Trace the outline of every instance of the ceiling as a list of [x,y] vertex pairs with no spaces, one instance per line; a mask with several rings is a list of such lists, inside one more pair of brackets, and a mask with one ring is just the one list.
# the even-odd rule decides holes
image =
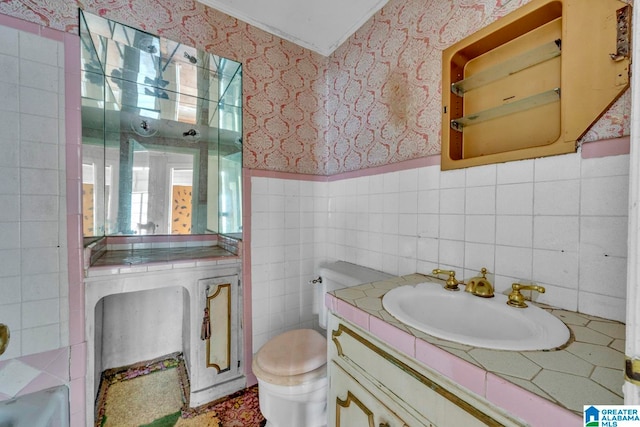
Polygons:
[[324,0],[320,1],[300,0],[199,0],[197,1],[252,25],[265,31],[323,55],[328,56],[336,49],[371,17],[386,4],[388,0]]

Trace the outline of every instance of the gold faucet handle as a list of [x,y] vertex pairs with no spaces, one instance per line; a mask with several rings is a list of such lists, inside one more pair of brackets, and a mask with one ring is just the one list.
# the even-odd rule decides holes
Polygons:
[[528,306],[525,302],[525,298],[520,291],[525,290],[529,290],[536,291],[540,293],[545,293],[546,289],[542,286],[536,285],[524,285],[517,283],[512,283],[512,290],[508,297],[507,304],[514,307],[521,308],[525,308]]
[[434,269],[431,274],[437,275],[444,274],[448,274],[448,278],[445,283],[444,289],[451,291],[459,291],[458,285],[462,283],[455,279],[455,271],[449,270]]
[[546,289],[542,286],[536,285],[525,285],[517,283],[513,283],[512,285],[512,289],[515,290],[534,290],[540,293],[545,293]]

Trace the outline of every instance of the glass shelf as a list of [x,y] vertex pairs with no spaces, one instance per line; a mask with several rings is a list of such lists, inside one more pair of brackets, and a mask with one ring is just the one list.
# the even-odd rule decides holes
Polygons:
[[467,92],[474,89],[516,73],[530,67],[541,63],[561,55],[561,39],[556,40],[539,46],[494,66],[477,73],[465,79],[451,84],[451,91],[458,96],[462,96]]
[[462,132],[463,128],[469,126],[490,120],[552,103],[560,100],[560,88],[556,88],[516,101],[475,113],[451,120],[451,129]]

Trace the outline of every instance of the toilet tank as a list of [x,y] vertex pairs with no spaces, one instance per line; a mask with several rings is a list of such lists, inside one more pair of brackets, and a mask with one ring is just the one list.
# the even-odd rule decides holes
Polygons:
[[355,286],[360,284],[390,279],[393,275],[355,264],[343,261],[338,261],[321,265],[319,272],[322,279],[322,283],[316,294],[320,327],[326,329],[328,311],[324,301],[324,295],[328,292],[334,291],[342,288]]

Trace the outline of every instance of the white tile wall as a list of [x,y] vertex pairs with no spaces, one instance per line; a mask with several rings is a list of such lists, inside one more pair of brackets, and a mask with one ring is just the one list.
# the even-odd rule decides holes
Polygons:
[[[341,259],[399,275],[416,272],[429,273],[435,267],[455,269],[462,278],[472,277],[483,267],[488,268],[499,292],[505,291],[516,281],[539,283],[548,290],[537,299],[552,305],[621,321],[625,320],[627,229],[628,155],[582,160],[579,153],[443,172],[436,166],[329,182],[314,182],[260,178],[252,178],[252,271],[254,311],[254,352],[270,337],[284,330],[311,324],[308,281],[315,274],[314,269],[324,259]],[[280,264],[297,267],[282,274]],[[308,220],[301,219],[304,212],[310,212]],[[289,283],[283,291],[281,279]]]
[[64,165],[58,160],[64,157],[64,117],[63,44],[37,35],[4,27],[0,27],[0,121],[0,226],[0,322],[8,325],[11,331],[11,343],[0,361],[68,346],[68,294],[60,291],[68,288],[66,268],[66,213]]
[[[328,212],[326,183],[265,178],[252,178],[251,211],[252,294],[253,314],[253,343],[255,352],[270,338],[287,330],[302,327],[317,327],[317,318],[314,314],[313,301],[313,287],[307,282],[313,279],[318,266],[316,260],[323,258]],[[355,231],[357,221],[352,221],[349,226]]]
[[[595,159],[581,159],[579,153],[440,173],[438,166],[420,169],[418,175],[417,211],[418,215],[417,248],[417,271],[428,272],[436,266],[456,269],[465,277],[471,277],[484,265],[494,274],[497,289],[504,291],[515,281],[535,282],[547,286],[549,291],[538,299],[557,306],[624,321],[625,315],[628,155]],[[336,245],[335,253],[350,253]],[[386,270],[397,275],[405,271]],[[363,263],[373,266],[365,257]],[[463,181],[467,187],[458,188]],[[399,172],[402,181],[404,172]]]

